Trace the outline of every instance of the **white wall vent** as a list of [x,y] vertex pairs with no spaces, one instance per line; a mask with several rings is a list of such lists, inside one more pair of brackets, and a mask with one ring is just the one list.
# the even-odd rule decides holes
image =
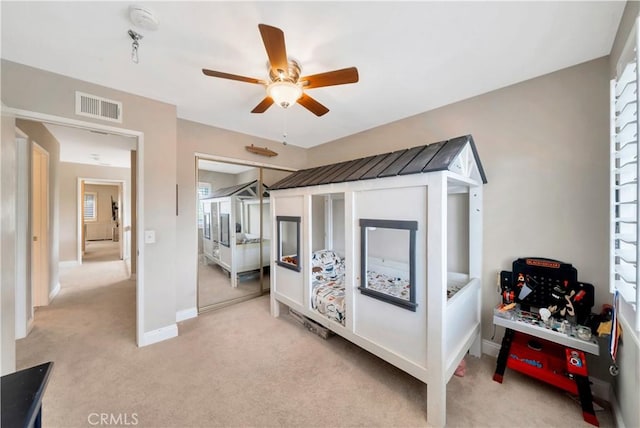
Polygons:
[[85,116],[108,121],[122,123],[122,102],[120,102],[76,91],[76,108],[75,113],[78,115]]

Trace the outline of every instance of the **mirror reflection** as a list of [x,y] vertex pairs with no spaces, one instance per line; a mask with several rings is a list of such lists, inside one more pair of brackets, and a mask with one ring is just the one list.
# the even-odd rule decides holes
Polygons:
[[291,172],[198,159],[198,209],[198,309],[202,311],[260,296],[264,292],[269,290],[269,270],[271,259],[271,222],[268,183],[274,183],[289,175]]

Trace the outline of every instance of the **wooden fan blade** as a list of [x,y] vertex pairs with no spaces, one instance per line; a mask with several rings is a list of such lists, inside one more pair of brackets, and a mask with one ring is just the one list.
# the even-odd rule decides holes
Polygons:
[[280,75],[280,71],[286,76],[288,76],[288,61],[283,31],[278,28],[263,24],[259,24],[259,28],[268,57],[271,69],[276,75]]
[[203,73],[208,76],[221,78],[239,81],[250,83],[259,84],[266,84],[266,82],[258,79],[237,75],[221,72],[206,69],[202,69]]
[[264,113],[274,102],[272,98],[268,96],[262,100],[251,112],[252,113]]
[[345,84],[358,82],[359,78],[358,71],[356,67],[347,68],[304,77],[299,79],[305,89]]
[[298,103],[316,115],[321,116],[329,112],[329,109],[311,97],[306,94],[303,94],[302,97],[297,100]]

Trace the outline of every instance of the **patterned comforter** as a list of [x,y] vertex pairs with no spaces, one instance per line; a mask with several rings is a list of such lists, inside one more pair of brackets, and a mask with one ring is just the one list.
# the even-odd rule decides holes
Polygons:
[[344,260],[339,257],[334,251],[328,250],[315,251],[312,257],[313,280],[312,285],[311,306],[315,310],[326,317],[339,323],[345,326],[345,305],[344,298],[345,294],[344,283]]
[[[312,282],[311,305],[314,310],[332,320],[344,325],[346,313],[345,305],[344,270],[344,260],[331,250],[321,250],[313,253],[312,260]],[[410,301],[410,284],[409,280],[396,277],[373,271],[367,271],[367,280],[368,288],[394,297]],[[463,287],[464,283],[450,285],[447,291],[447,297],[450,298]]]
[[387,275],[373,271],[367,271],[367,288],[391,296],[409,301],[410,297],[410,284],[409,280],[398,278],[400,277],[391,277]]

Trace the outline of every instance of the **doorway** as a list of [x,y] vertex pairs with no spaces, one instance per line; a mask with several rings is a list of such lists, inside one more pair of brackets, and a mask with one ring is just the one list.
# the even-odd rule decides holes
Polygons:
[[128,260],[130,252],[129,245],[129,234],[123,232],[124,228],[129,222],[127,214],[129,210],[127,198],[125,194],[125,182],[121,180],[78,178],[78,192],[77,197],[78,217],[77,231],[79,258],[82,262],[89,261],[98,261]]
[[[144,198],[138,199],[138,195],[144,195],[144,181],[142,172],[144,140],[144,133],[137,131],[62,117],[28,111],[5,108],[18,120],[37,122],[46,125],[53,125],[91,132],[96,134],[122,136],[132,140],[134,149],[130,151],[131,167],[131,217],[130,234],[135,234],[130,241],[133,246],[137,242],[142,242],[142,236],[144,228],[143,206]],[[144,247],[132,249],[131,253],[135,258],[131,261],[132,271],[138,273],[131,276],[136,282],[135,286],[136,290],[136,342],[140,347],[148,344],[145,334],[144,321]],[[35,304],[35,296],[31,293],[20,290],[16,295],[16,306],[24,306],[28,308]],[[25,247],[31,250],[33,233],[16,236],[18,248]],[[19,204],[17,216],[30,218],[31,207],[26,204]],[[21,161],[19,157],[18,171],[30,170],[30,161],[23,156]],[[51,275],[50,281],[57,280],[58,271],[58,263],[50,264],[49,271]],[[30,320],[16,320],[27,326],[16,326],[16,331],[28,330]],[[54,238],[48,247],[59,244],[54,230]],[[48,257],[49,263],[54,255],[49,252]],[[75,192],[71,192],[70,196],[75,200]],[[31,274],[31,265],[27,269],[27,274]],[[27,253],[27,260],[31,261],[31,255]],[[72,220],[74,230],[76,222]],[[58,262],[57,258],[52,262]]]
[[268,291],[270,282],[271,218],[270,202],[267,183],[273,183],[289,175],[292,171],[287,171],[246,164],[216,161],[204,158],[196,158],[197,172],[198,282],[198,310],[201,312],[222,307],[259,296]]

